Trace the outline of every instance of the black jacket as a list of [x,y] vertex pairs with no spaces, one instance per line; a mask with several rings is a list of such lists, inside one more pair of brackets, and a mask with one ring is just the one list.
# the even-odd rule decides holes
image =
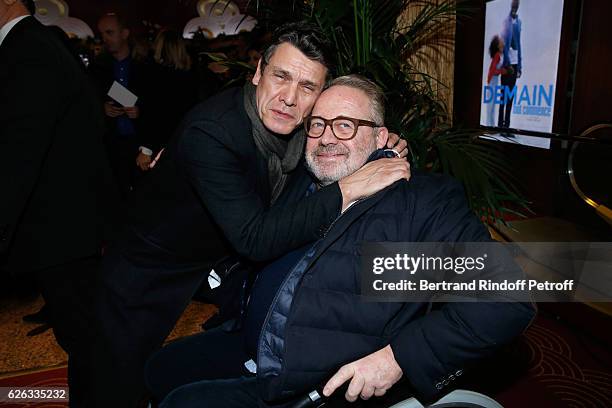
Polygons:
[[336,183],[305,199],[303,195],[309,180],[301,164],[292,175],[285,191],[274,207],[270,207],[270,191],[266,161],[258,151],[253,140],[250,121],[244,109],[242,89],[235,88],[218,95],[196,106],[185,118],[155,167],[133,196],[129,206],[129,219],[123,242],[119,246],[124,254],[135,254],[150,261],[162,259],[174,262],[191,262],[212,261],[235,252],[255,261],[272,259],[306,243],[316,240],[339,213],[342,197]]
[[[145,129],[144,123],[148,114],[148,101],[155,97],[156,85],[152,82],[151,71],[151,67],[146,62],[131,56],[127,88],[138,97],[136,104],[140,110],[139,117],[132,120],[135,130],[135,143],[141,144]],[[107,94],[113,83],[115,81],[113,68],[114,60],[111,55],[104,53],[95,59],[89,67],[88,72],[89,78],[93,82],[95,90],[101,104],[112,100]],[[117,138],[117,118],[111,118],[103,114],[105,121],[105,136],[108,142],[112,142],[113,138]]]
[[146,111],[141,128],[142,134],[140,141],[141,145],[150,149],[155,153],[165,146],[187,112],[196,105],[198,101],[196,76],[192,71],[179,70],[171,67],[161,65],[151,61],[148,68],[151,86],[155,93],[147,97]]
[[61,264],[79,258],[99,254],[103,237],[103,228],[113,204],[114,192],[111,188],[108,166],[102,143],[102,123],[101,110],[95,94],[79,64],[57,37],[32,17],[27,17],[13,27],[0,47],[0,185],[2,190],[0,202],[0,267],[16,272],[34,270]]
[[441,308],[428,312],[428,302],[403,303],[367,302],[361,298],[360,272],[361,268],[360,247],[363,242],[474,242],[491,241],[488,232],[468,207],[460,184],[444,176],[414,172],[409,182],[401,181],[350,208],[336,220],[326,236],[315,244],[287,276],[276,295],[263,326],[258,349],[258,377],[261,395],[266,400],[283,399],[306,393],[325,382],[343,365],[361,358],[390,344],[404,374],[421,398],[428,400],[448,386],[472,363],[492,353],[501,345],[510,341],[527,327],[534,314],[531,305],[520,303],[446,303]]

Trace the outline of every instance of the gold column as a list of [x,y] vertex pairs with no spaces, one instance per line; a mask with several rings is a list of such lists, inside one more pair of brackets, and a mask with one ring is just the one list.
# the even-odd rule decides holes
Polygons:
[[[435,30],[420,38],[415,48],[415,52],[408,56],[408,63],[415,69],[432,77],[432,87],[438,96],[447,108],[449,115],[449,120],[452,120],[454,73],[454,65],[455,51],[454,42],[455,38],[456,18],[451,18],[443,23],[440,30]],[[398,28],[410,27],[419,13],[427,4],[440,5],[445,0],[430,0],[426,1],[410,1],[407,7],[397,20]]]

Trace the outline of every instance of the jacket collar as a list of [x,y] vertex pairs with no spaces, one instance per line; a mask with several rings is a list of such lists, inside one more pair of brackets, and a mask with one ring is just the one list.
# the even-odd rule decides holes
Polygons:
[[0,28],[0,47],[10,32],[14,27],[16,25],[22,20],[30,16],[28,15],[23,15],[13,19]]
[[[385,196],[387,192],[397,188],[403,181],[399,180],[390,186],[364,199],[358,201],[351,206],[334,221],[330,226],[326,235],[315,244],[316,251],[308,262],[309,268],[320,257],[322,253],[334,243],[337,239],[341,237],[348,228],[366,212],[375,205]],[[390,149],[376,149],[369,157],[366,163],[383,158],[388,158],[397,157],[396,152]]]

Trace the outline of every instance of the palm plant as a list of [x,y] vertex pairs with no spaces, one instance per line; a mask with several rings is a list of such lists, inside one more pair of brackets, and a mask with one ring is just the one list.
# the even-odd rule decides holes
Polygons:
[[[337,75],[359,73],[372,79],[382,87],[387,97],[387,126],[409,142],[411,168],[443,172],[454,176],[463,182],[471,208],[486,221],[501,222],[503,213],[510,212],[520,215],[515,209],[528,210],[526,201],[514,187],[508,165],[496,145],[480,140],[481,131],[452,128],[448,107],[439,98],[436,89],[443,85],[435,78],[417,69],[418,62],[433,63],[443,50],[453,46],[454,32],[452,28],[457,15],[464,15],[469,11],[457,0],[439,0],[435,5],[433,1],[413,0],[331,0],[271,1],[249,1],[247,5],[264,26],[273,27],[286,20],[305,18],[317,23],[333,42],[337,55]],[[407,24],[397,18],[409,7],[415,7],[417,11]]]

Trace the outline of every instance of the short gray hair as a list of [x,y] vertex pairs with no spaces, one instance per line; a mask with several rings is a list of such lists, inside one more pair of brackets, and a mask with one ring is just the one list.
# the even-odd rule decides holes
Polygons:
[[342,76],[335,79],[330,82],[328,88],[335,86],[344,86],[354,88],[362,91],[366,94],[370,101],[372,120],[381,126],[384,126],[385,110],[385,98],[384,93],[380,87],[370,80],[363,76],[355,74],[349,74],[351,75]]

